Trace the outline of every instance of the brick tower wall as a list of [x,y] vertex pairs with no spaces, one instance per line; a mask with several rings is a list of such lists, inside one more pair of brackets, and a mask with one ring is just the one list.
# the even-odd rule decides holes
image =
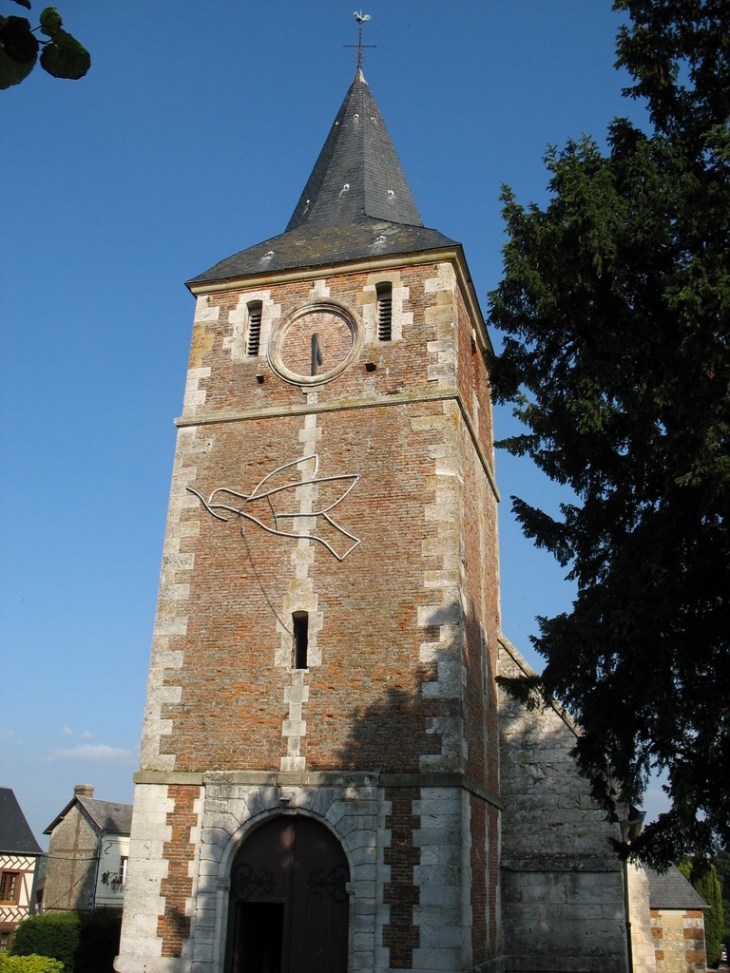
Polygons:
[[[316,814],[336,831],[352,863],[351,938],[354,969],[458,969],[489,964],[497,950],[498,747],[494,683],[498,626],[496,519],[489,389],[474,316],[451,261],[220,290],[199,296],[174,470],[136,799],[120,971],[130,971],[143,955],[148,971],[176,969],[174,960],[220,963],[229,862],[251,824],[276,809]],[[332,382],[305,391],[278,378],[264,355],[247,357],[247,305],[262,301],[261,349],[279,324],[303,304],[326,300],[346,307],[361,324],[358,359]],[[319,477],[358,475],[350,494],[329,514],[352,538],[321,517],[307,522],[343,559],[312,538],[279,537],[228,510],[220,521],[202,505],[217,489],[249,494],[268,474],[317,453]],[[286,492],[287,510],[315,513],[346,481],[311,487],[312,460],[277,474],[299,486]],[[393,285],[393,336],[387,343],[376,339],[376,285],[386,279]],[[308,612],[308,668],[292,668],[292,615]],[[245,508],[266,523],[271,510],[261,501]]]

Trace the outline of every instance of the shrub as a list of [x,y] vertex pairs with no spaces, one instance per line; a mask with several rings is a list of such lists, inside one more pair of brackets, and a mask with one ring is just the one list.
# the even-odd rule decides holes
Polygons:
[[74,957],[79,941],[79,915],[74,912],[58,912],[29,917],[19,924],[14,934],[10,954],[20,957],[34,954],[59,960],[63,965],[64,972],[74,970]]
[[62,973],[64,967],[61,961],[50,957],[34,954],[18,956],[0,952],[0,973]]

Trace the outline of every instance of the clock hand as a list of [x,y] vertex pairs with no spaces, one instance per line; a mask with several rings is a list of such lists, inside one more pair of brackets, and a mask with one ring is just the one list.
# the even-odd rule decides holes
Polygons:
[[311,375],[316,377],[317,371],[317,366],[321,366],[323,362],[321,347],[319,341],[318,335],[316,332],[311,335]]

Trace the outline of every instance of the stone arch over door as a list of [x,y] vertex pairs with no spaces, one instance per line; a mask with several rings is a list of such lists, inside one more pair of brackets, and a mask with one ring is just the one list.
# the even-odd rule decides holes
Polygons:
[[265,822],[244,841],[232,862],[226,953],[226,973],[348,973],[348,947],[349,899],[346,886],[350,878],[347,858],[338,840],[328,828],[312,818],[296,815],[279,815]]

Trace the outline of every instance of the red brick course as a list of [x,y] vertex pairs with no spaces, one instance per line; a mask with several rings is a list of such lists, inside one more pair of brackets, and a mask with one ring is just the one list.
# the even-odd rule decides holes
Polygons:
[[383,928],[383,945],[390,949],[390,969],[411,969],[413,965],[413,950],[420,945],[420,929],[413,921],[413,907],[420,902],[420,890],[414,883],[414,867],[420,863],[420,849],[414,845],[414,831],[420,827],[420,816],[412,814],[413,802],[421,796],[419,790],[414,788],[386,788],[385,798],[392,802],[392,814],[386,817],[385,826],[391,830],[391,841],[384,854],[385,864],[390,865],[391,879],[384,887],[384,903],[390,906],[390,920]]
[[186,900],[192,894],[192,880],[188,874],[189,864],[194,856],[194,846],[191,840],[191,829],[197,825],[197,816],[193,811],[193,803],[199,797],[200,789],[196,787],[170,785],[168,789],[168,797],[174,801],[174,809],[167,814],[167,823],[172,829],[171,839],[164,844],[164,856],[169,865],[167,877],[160,882],[160,894],[165,897],[165,911],[158,918],[157,934],[162,940],[162,957],[181,957],[183,942],[188,938],[190,930],[190,919],[186,914]]

